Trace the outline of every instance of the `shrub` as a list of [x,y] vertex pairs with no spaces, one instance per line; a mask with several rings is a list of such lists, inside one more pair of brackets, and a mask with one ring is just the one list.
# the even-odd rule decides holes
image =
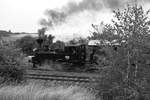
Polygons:
[[15,48],[14,43],[6,42],[0,45],[0,60],[1,58],[0,63],[0,75],[3,80],[3,82],[10,81],[10,82],[14,81],[12,82],[16,81],[17,83],[20,82],[21,82],[23,75],[23,69],[24,68],[20,67],[24,65],[23,60],[24,56],[21,52],[20,49]]
[[6,82],[15,82],[20,83],[23,79],[23,72],[24,70],[23,69],[18,67],[15,65],[10,65],[12,66],[8,65],[1,65],[0,68],[0,76],[3,77],[3,83]]
[[24,37],[23,37],[20,39],[16,41],[16,44],[17,48],[21,48],[22,52],[28,55],[32,55],[33,54],[33,50],[36,46],[37,45],[35,40],[36,39],[30,36],[26,36]]

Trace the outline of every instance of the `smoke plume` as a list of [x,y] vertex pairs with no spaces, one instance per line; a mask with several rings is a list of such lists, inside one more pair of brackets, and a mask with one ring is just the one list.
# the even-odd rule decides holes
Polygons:
[[105,7],[110,9],[114,9],[120,7],[124,1],[128,1],[126,0],[83,0],[78,3],[74,2],[73,1],[68,3],[68,4],[64,6],[60,9],[54,9],[46,10],[45,15],[48,17],[43,19],[40,22],[41,25],[48,27],[52,27],[58,25],[60,25],[66,21],[67,17],[73,15],[73,14],[77,14],[86,10],[87,11],[98,11]]
[[65,6],[60,9],[47,10],[45,14],[47,17],[47,19],[42,19],[40,22],[41,25],[52,27],[56,25],[60,25],[61,23],[65,22],[67,17],[73,14],[81,12],[85,10],[90,10],[97,11],[101,9],[102,9],[103,5],[102,4],[102,0],[84,0],[78,3],[74,2],[70,2]]
[[105,4],[107,7],[112,9],[120,7],[122,3],[124,0],[123,1],[121,0],[105,0],[105,2],[104,0]]

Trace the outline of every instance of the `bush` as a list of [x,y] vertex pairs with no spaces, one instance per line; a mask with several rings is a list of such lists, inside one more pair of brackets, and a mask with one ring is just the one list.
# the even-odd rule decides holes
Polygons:
[[8,82],[6,81],[13,82],[11,81],[15,82],[14,81],[18,83],[19,82],[21,82],[23,75],[23,71],[24,69],[20,66],[23,66],[24,65],[23,60],[24,56],[21,52],[20,49],[16,48],[15,49],[14,43],[10,42],[12,43],[8,42],[4,42],[4,43],[0,45],[0,77],[1,77],[3,81],[1,82]]
[[37,45],[36,42],[35,38],[34,38],[30,36],[27,36],[23,37],[20,39],[16,41],[16,44],[17,48],[21,48],[22,52],[28,55],[32,55],[33,54],[33,50],[36,46]]
[[15,65],[1,65],[0,68],[0,75],[3,79],[3,83],[6,82],[13,82],[20,83],[23,79],[23,74],[24,70],[20,68]]

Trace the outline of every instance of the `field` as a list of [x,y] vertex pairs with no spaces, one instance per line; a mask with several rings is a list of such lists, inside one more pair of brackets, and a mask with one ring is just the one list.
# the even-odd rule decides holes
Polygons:
[[2,39],[6,41],[16,41],[16,40],[21,38],[25,36],[29,36],[36,37],[39,35],[37,34],[31,33],[27,34],[29,33],[23,33],[17,34],[13,33],[6,35],[6,36],[2,34],[0,32],[0,35],[2,35]]
[[71,86],[67,87],[60,85],[62,86],[55,86],[47,87],[40,84],[37,84],[31,83],[27,85],[11,86],[4,86],[0,88],[0,100],[96,100],[95,96],[93,95],[95,94],[91,92],[93,91],[90,91],[84,88],[82,88],[78,86]]

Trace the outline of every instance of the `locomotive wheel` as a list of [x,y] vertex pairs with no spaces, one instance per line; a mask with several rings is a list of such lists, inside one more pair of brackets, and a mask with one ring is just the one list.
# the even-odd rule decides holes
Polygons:
[[41,65],[38,63],[33,63],[32,66],[32,68],[37,68]]
[[37,68],[36,64],[33,64],[32,66],[33,68]]

